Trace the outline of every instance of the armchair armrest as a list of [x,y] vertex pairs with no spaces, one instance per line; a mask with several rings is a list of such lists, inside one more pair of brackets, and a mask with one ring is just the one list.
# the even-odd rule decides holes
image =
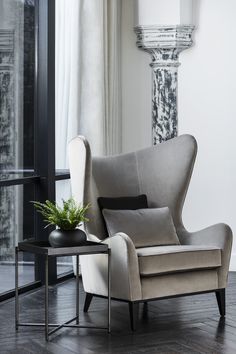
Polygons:
[[213,246],[217,247],[221,249],[222,260],[222,264],[218,271],[219,283],[219,288],[225,288],[227,284],[228,272],[232,246],[232,240],[233,238],[232,231],[228,225],[221,223],[211,226],[199,231],[190,233],[185,230],[180,232],[179,236],[181,244],[190,245],[200,245]]
[[[141,284],[140,279],[138,259],[135,247],[129,236],[123,233],[118,233],[111,237],[107,238],[101,242],[107,244],[111,250],[111,295],[116,298],[135,301],[142,298],[141,293]],[[84,289],[89,293],[107,296],[107,255],[90,255],[88,256],[81,256],[81,265]],[[94,235],[87,238],[90,240],[95,240]]]

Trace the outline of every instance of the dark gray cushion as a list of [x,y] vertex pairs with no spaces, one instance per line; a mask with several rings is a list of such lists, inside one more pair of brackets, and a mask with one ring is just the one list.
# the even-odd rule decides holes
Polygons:
[[155,208],[132,210],[112,210],[104,209],[103,212],[104,217],[109,235],[112,236],[119,232],[124,232],[131,238],[134,243],[135,247],[142,247],[164,245],[175,245],[179,244],[179,240],[175,228],[170,211],[168,207],[162,208]]
[[146,195],[142,194],[143,195],[134,196],[114,197],[99,197],[98,200],[98,204],[101,211],[104,209],[119,210],[132,210],[148,208],[147,197]]

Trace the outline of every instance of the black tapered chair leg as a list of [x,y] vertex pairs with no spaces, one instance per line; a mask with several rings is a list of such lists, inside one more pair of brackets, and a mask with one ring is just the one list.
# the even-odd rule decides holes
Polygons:
[[225,289],[220,289],[215,292],[219,310],[221,317],[224,317],[225,315]]
[[86,293],[85,301],[84,303],[84,307],[83,311],[86,312],[87,312],[90,306],[93,296],[94,295],[90,293]]
[[139,311],[139,303],[129,302],[129,306],[130,320],[131,327],[132,331],[135,331],[137,326],[138,317]]

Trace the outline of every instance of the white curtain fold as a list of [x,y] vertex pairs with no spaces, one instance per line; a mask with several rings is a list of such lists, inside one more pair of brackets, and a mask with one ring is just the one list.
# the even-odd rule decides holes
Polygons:
[[105,111],[104,127],[105,137],[105,154],[112,155],[121,152],[121,133],[122,129],[121,124],[122,121],[121,116],[121,62],[121,0],[107,0],[104,4],[104,33],[105,37],[104,41],[105,59],[105,71],[104,75],[106,80],[104,85],[106,102]]
[[67,156],[67,146],[69,141],[78,134],[84,135],[90,142],[93,154],[97,155],[114,154],[121,152],[121,110],[120,87],[120,32],[121,0],[56,0],[56,7],[56,165],[58,169],[68,167]]

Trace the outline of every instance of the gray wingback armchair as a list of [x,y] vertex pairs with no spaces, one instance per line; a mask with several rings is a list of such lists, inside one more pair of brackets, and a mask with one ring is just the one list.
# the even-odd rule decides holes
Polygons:
[[[182,209],[192,173],[197,151],[197,143],[191,135],[183,135],[153,147],[130,153],[107,157],[91,157],[89,145],[84,137],[78,136],[69,143],[69,159],[72,188],[72,194],[79,203],[91,203],[89,221],[85,226],[89,239],[99,241],[108,244],[111,250],[111,288],[112,298],[128,302],[129,306],[132,330],[134,329],[138,313],[138,303],[152,300],[183,295],[207,292],[215,292],[221,316],[225,316],[225,297],[232,242],[232,233],[230,227],[222,223],[214,225],[197,232],[188,232],[185,228],[182,221]],[[181,245],[136,248],[128,234],[120,232],[109,238],[104,238],[105,233],[100,211],[97,202],[99,196],[108,197],[135,196],[146,193],[149,208],[169,207]],[[107,268],[106,255],[81,256],[81,264],[83,284],[86,294],[84,311],[88,310],[93,296],[107,296]]]

